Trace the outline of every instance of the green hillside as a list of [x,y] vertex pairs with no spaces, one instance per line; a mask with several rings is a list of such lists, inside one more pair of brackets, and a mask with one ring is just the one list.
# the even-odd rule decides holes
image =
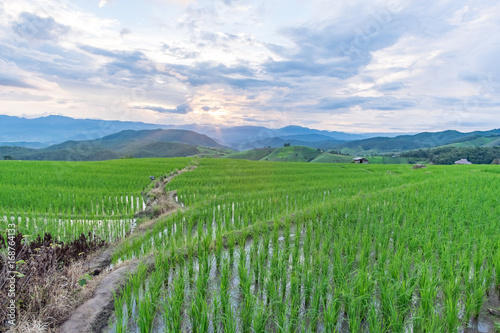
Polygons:
[[93,161],[113,159],[124,157],[135,157],[139,158],[152,157],[182,157],[198,155],[216,156],[220,157],[231,151],[208,137],[195,132],[182,130],[143,130],[139,131],[127,130],[94,140],[76,141],[69,141],[41,149],[33,149],[21,147],[12,147],[6,146],[0,147],[0,157],[7,157],[19,160],[53,160],[76,161]]
[[268,161],[278,161],[301,162],[310,162],[321,153],[317,150],[309,147],[299,146],[293,146],[289,147],[285,147],[277,149],[262,159]]
[[456,141],[444,146],[450,146],[462,148],[469,147],[493,147],[500,146],[500,136],[499,135],[483,137],[476,135],[467,137]]
[[387,137],[378,137],[348,142],[341,144],[337,147],[343,153],[353,155],[371,155],[400,153],[400,152],[425,148],[431,148],[453,144],[462,147],[471,147],[480,146],[494,140],[499,139],[500,129],[488,131],[479,131],[468,133],[464,133],[452,130],[437,132],[425,132],[413,135],[403,135],[391,138]]
[[466,159],[474,164],[490,164],[496,159],[500,159],[500,147],[461,147],[448,146],[431,149],[423,149],[406,152],[400,155],[403,157],[416,158],[420,160],[425,160],[437,164],[451,164],[460,159]]
[[261,160],[263,159],[277,149],[275,148],[257,148],[255,149],[247,150],[239,152],[234,152],[226,156],[226,158],[234,159],[238,159],[255,160],[253,161]]
[[310,162],[323,163],[351,163],[353,160],[353,156],[346,155],[342,155],[327,153],[321,153],[315,158]]

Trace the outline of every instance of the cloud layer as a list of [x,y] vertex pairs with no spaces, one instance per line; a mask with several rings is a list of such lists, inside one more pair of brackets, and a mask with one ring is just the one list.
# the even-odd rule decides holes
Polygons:
[[323,129],[355,132],[392,131],[428,131],[448,129],[471,130],[500,127],[500,65],[497,60],[500,51],[499,20],[500,5],[495,1],[364,1],[335,2],[323,0],[302,1],[226,0],[170,1],[21,0],[0,4],[0,95],[3,113],[21,116],[60,114],[74,117],[130,120],[179,125],[193,123],[224,125],[252,125],[278,127],[294,124]]

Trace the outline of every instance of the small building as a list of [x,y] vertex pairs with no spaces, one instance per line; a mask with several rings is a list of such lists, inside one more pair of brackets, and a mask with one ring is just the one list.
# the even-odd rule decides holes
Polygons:
[[366,164],[369,163],[369,160],[363,157],[357,157],[353,159],[353,162],[356,163],[362,163]]
[[472,164],[471,162],[466,159],[461,159],[459,160],[454,162],[454,164],[458,164],[463,165],[468,164]]
[[420,164],[416,164],[411,168],[414,169],[419,169],[426,168],[426,165]]

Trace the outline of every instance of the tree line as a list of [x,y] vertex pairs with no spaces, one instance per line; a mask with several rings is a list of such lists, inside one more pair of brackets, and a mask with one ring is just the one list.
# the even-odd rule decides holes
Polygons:
[[422,149],[405,152],[401,154],[401,157],[411,157],[428,160],[430,162],[437,164],[452,164],[456,161],[462,159],[466,159],[474,164],[491,164],[500,158],[500,147],[455,147],[451,146],[449,147],[445,147],[430,149]]

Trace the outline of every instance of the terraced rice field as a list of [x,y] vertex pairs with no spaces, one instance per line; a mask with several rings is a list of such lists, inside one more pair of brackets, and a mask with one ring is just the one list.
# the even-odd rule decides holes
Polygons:
[[[107,332],[451,332],[494,332],[494,320],[486,312],[488,307],[498,307],[500,281],[500,169],[496,166],[432,166],[414,171],[407,165],[374,165],[255,162],[240,160],[201,159],[196,169],[179,175],[167,184],[166,191],[177,191],[177,200],[185,207],[157,221],[142,233],[119,245],[112,256],[114,265],[138,258],[144,263],[127,281],[123,289],[115,294],[114,309]],[[58,170],[57,164],[17,162],[16,168],[0,163],[4,222],[16,220],[24,234],[35,234],[47,229],[65,239],[73,238],[82,230],[91,231],[111,240],[126,236],[128,230],[117,221],[128,218],[143,208],[140,193],[150,182],[147,175],[161,176],[190,164],[190,159],[154,159],[75,164]],[[14,199],[9,196],[20,191],[39,192]],[[11,179],[24,178],[23,186]],[[36,184],[42,179],[45,187]],[[96,225],[87,221],[102,221]]]
[[168,184],[168,190],[175,190],[187,209],[163,220],[143,236],[123,245],[114,255],[115,262],[156,254],[156,264],[151,272],[144,268],[131,278],[123,291],[116,299],[114,321],[109,330],[115,332],[185,331],[190,332],[438,332],[480,331],[485,327],[493,332],[493,322],[482,322],[486,304],[498,305],[498,289],[500,285],[500,200],[497,194],[500,189],[500,170],[493,166],[432,166],[426,169],[412,170],[408,166],[356,165],[322,165],[211,160],[207,159],[194,171],[181,175]]

